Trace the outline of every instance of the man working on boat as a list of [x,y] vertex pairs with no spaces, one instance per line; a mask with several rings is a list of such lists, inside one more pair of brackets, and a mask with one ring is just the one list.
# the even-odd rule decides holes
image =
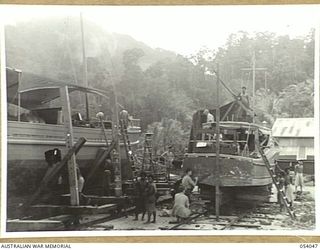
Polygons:
[[126,128],[128,127],[130,119],[129,121],[129,114],[127,110],[123,109],[120,113],[120,117],[119,115],[120,120],[125,127]]
[[[210,129],[211,127],[211,123],[215,122],[214,121],[214,116],[210,113],[208,109],[206,109],[202,112],[204,113],[202,114],[206,116],[206,120],[205,121],[202,125],[203,129]],[[211,138],[210,134],[203,134],[202,136],[202,140],[207,139],[205,138],[209,139],[208,138],[210,139]]]
[[192,171],[191,169],[187,169],[186,172],[186,174],[183,178],[181,183],[184,189],[185,189],[185,193],[189,198],[190,201],[190,196],[192,192],[192,191],[196,185],[197,183],[197,179],[196,182],[193,181],[191,177],[192,175]]
[[243,86],[240,94],[241,100],[244,101],[244,104],[249,107],[250,105],[249,101],[249,97],[246,91],[247,90],[245,86]]
[[214,116],[210,113],[208,109],[205,109],[203,112],[203,113],[206,117],[206,121],[203,125],[203,128],[210,128],[212,122],[213,124],[214,120]]

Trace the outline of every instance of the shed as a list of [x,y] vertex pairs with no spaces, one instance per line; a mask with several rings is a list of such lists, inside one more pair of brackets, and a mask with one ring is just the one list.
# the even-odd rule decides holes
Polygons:
[[298,160],[302,160],[304,163],[304,172],[307,174],[314,174],[314,135],[315,133],[314,118],[277,118],[272,128],[272,135],[278,143],[280,148],[280,152],[278,160],[278,163],[281,168],[285,168],[289,166],[294,166]]

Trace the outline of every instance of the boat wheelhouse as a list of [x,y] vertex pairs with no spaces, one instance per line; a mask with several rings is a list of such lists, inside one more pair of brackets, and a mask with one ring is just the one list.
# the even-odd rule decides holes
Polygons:
[[[71,104],[76,102],[72,98],[78,99],[78,103],[84,93],[94,96],[88,100],[106,100],[105,104],[100,106],[98,111],[102,111],[102,107],[106,109],[103,125],[99,119],[95,117],[93,110],[91,119],[83,119],[83,115],[78,107],[73,108],[72,119],[74,142],[75,144],[80,137],[85,137],[86,142],[76,156],[77,163],[81,169],[82,174],[85,176],[89,173],[94,161],[98,154],[100,149],[106,147],[106,137],[110,144],[113,137],[113,126],[115,126],[111,120],[112,112],[112,107],[114,100],[112,91],[106,91],[69,84],[37,75],[28,73],[24,73],[15,69],[7,68],[6,72],[7,76],[7,108],[8,112],[7,143],[7,168],[8,198],[18,195],[29,195],[34,191],[44,175],[48,167],[45,157],[45,152],[54,149],[60,149],[62,156],[67,152],[66,143],[65,128],[63,124],[63,114],[62,110],[65,104],[60,100],[60,87],[67,87]],[[141,131],[138,119],[131,119],[128,128],[128,135],[132,146],[138,144]],[[120,155],[122,170],[122,177],[124,180],[132,177],[132,173],[128,159],[122,142],[120,141],[121,150]]]

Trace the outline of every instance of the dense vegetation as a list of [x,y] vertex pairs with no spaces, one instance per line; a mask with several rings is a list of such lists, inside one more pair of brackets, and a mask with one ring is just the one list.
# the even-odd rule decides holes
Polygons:
[[[196,54],[186,57],[160,49],[154,49],[125,35],[111,34],[91,23],[87,22],[85,28],[88,63],[88,78],[90,86],[105,89],[115,82],[119,95],[119,101],[132,115],[141,119],[143,130],[149,129],[155,131],[156,152],[164,151],[164,145],[173,144],[177,150],[182,150],[188,136],[193,112],[197,109],[216,106],[215,97],[216,81],[215,76],[207,73],[219,65],[220,76],[235,93],[239,93],[242,85],[247,86],[249,94],[252,95],[252,72],[242,70],[251,66],[254,54],[257,67],[267,69],[256,73],[256,100],[252,100],[260,122],[266,121],[271,125],[277,117],[313,117],[314,30],[310,30],[310,34],[305,37],[291,39],[287,36],[279,36],[269,32],[250,34],[243,31],[230,35],[224,46],[217,49],[201,48]],[[79,20],[75,19],[55,20],[57,19],[28,22],[6,27],[7,66],[82,85],[82,56]],[[232,96],[221,88],[220,105],[232,100]],[[79,105],[84,102],[78,99]]]

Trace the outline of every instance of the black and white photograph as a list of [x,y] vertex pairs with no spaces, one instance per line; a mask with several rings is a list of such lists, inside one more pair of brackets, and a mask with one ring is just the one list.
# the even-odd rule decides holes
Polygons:
[[120,235],[229,234],[253,234],[264,233],[289,234],[296,232],[306,234],[319,231],[316,205],[318,162],[319,110],[319,66],[319,29],[320,5],[249,6],[36,6],[2,5],[0,9],[2,30],[1,37],[1,78],[2,122],[1,208],[2,232],[7,236],[21,235],[30,236],[53,235],[70,236],[93,235]]

